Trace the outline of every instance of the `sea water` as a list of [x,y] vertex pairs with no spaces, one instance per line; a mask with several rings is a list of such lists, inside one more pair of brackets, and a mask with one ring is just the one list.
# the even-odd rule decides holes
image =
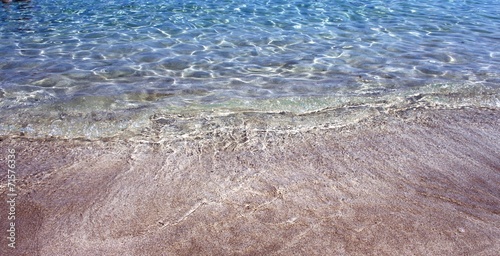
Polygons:
[[205,117],[244,112],[305,114],[330,109],[363,108],[368,115],[375,110],[421,106],[462,107],[467,106],[500,107],[498,94],[500,86],[500,0],[471,1],[391,0],[280,1],[276,0],[220,1],[98,0],[33,0],[26,2],[14,2],[0,6],[0,135],[80,137],[94,138],[112,136],[124,131],[148,127],[157,114],[195,116],[202,112]]

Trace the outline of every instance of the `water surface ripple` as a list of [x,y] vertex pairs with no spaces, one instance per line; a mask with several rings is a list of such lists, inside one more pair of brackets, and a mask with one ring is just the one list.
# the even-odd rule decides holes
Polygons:
[[[104,105],[111,109],[122,109],[152,106],[163,108],[216,104],[237,100],[241,102],[285,98],[303,98],[320,96],[343,97],[366,95],[389,95],[395,91],[413,90],[438,85],[465,88],[465,95],[478,88],[497,91],[500,83],[500,2],[494,0],[482,1],[445,1],[417,0],[369,1],[365,0],[307,1],[250,0],[246,1],[187,1],[129,0],[102,1],[34,0],[30,2],[4,4],[0,11],[0,108],[4,110],[63,103],[77,105],[81,108]],[[488,104],[499,104],[495,99],[489,99]]]

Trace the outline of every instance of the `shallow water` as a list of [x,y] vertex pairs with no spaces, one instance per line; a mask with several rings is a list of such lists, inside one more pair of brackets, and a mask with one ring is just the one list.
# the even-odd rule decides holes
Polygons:
[[[1,134],[19,133],[33,135],[100,137],[144,126],[155,112],[170,113],[201,111],[213,115],[245,111],[272,112],[286,111],[302,114],[320,110],[359,106],[364,109],[402,107],[414,105],[457,107],[469,106],[498,107],[500,103],[498,96],[500,81],[500,3],[496,1],[360,1],[190,1],[98,1],[36,0],[29,2],[4,4],[0,13],[0,82]],[[71,123],[65,116],[73,117]]]

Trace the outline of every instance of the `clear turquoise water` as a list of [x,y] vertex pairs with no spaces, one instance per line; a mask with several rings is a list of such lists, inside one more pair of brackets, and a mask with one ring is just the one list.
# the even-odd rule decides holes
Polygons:
[[499,106],[497,94],[500,83],[500,0],[470,1],[395,0],[391,1],[356,0],[346,1],[192,1],[126,0],[104,1],[33,0],[29,2],[16,2],[0,6],[0,108],[4,112],[2,134],[19,131],[20,120],[6,117],[5,113],[19,116],[23,113],[50,112],[56,117],[66,113],[97,111],[130,111],[136,109],[177,110],[187,108],[205,108],[304,111],[341,106],[353,101],[357,104],[396,100],[403,101],[414,96],[442,104]]

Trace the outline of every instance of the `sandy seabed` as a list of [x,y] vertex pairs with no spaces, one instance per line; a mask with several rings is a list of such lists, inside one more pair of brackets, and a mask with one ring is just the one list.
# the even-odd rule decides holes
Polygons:
[[[500,242],[500,110],[464,108],[455,110],[417,109],[383,114],[340,128],[323,128],[319,126],[308,130],[252,131],[236,128],[219,133],[207,131],[206,137],[166,139],[153,143],[143,140],[110,139],[97,141],[3,137],[0,142],[0,152],[6,156],[9,148],[16,149],[17,172],[16,225],[16,249],[7,248],[7,173],[1,175],[0,227],[2,234],[0,255],[498,255]],[[5,156],[0,165],[5,170]]]

